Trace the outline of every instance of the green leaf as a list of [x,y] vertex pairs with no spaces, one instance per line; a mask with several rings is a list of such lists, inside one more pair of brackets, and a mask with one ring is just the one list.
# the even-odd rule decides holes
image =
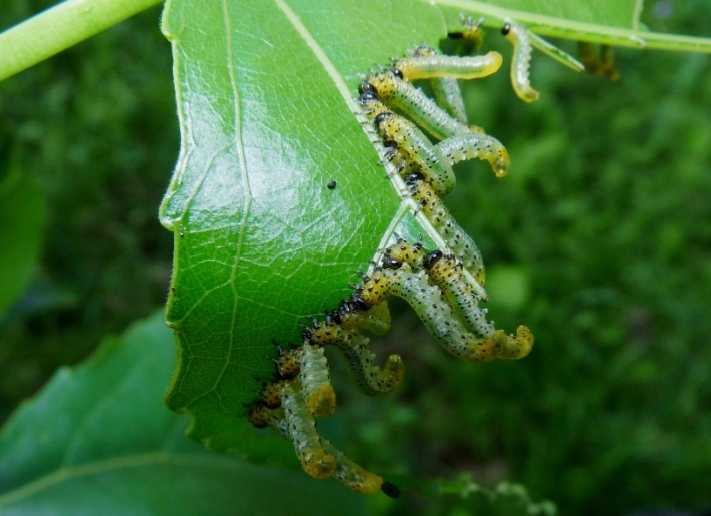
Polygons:
[[[565,7],[571,13],[570,2],[546,3],[546,13],[512,11],[486,3],[463,0],[370,0],[330,3],[301,0],[253,0],[200,3],[167,1],[161,28],[173,46],[176,93],[182,138],[180,157],[160,211],[162,224],[176,233],[174,267],[167,317],[179,340],[178,370],[167,400],[172,410],[189,412],[195,417],[188,433],[210,448],[243,452],[257,458],[291,457],[288,444],[276,435],[255,431],[246,420],[247,405],[256,399],[264,381],[272,378],[276,344],[299,343],[301,330],[312,318],[338,306],[384,242],[393,232],[445,245],[406,194],[398,174],[389,181],[370,140],[354,114],[357,109],[353,99],[363,74],[422,42],[436,47],[463,12],[486,14],[488,24],[510,15],[532,24],[547,21],[560,28],[591,24],[549,17]],[[615,8],[610,0],[594,22],[632,24],[632,1]],[[336,189],[326,188],[335,179]]]
[[[242,2],[211,2],[204,4],[170,1],[165,8],[163,30],[173,44],[182,144],[179,162],[161,209],[161,222],[176,233],[174,271],[167,318],[181,342],[178,372],[167,402],[175,410],[189,410],[196,418],[190,434],[212,448],[246,451],[257,457],[291,452],[286,442],[274,434],[255,431],[245,419],[245,405],[255,400],[263,379],[271,378],[276,343],[298,342],[303,325],[349,296],[359,271],[365,271],[386,233],[393,233],[397,220],[411,218],[415,203],[403,201],[379,163],[379,157],[352,111],[360,74],[423,41],[434,45],[447,33],[439,10],[404,0],[389,2],[343,2],[335,11],[331,4],[298,0],[268,2],[253,0]],[[335,190],[326,186],[335,179]]]
[[359,498],[335,483],[315,483],[301,473],[253,466],[236,459],[211,453],[183,437],[184,419],[169,412],[162,404],[163,391],[174,363],[174,340],[159,314],[131,327],[122,337],[107,339],[94,356],[77,369],[61,369],[36,398],[24,404],[7,423],[0,434],[0,511],[2,515],[46,514],[187,514],[360,514]]
[[25,289],[35,270],[43,239],[43,232],[46,215],[46,205],[44,193],[40,185],[35,180],[13,169],[0,183],[0,240],[3,244],[0,250],[0,317]]

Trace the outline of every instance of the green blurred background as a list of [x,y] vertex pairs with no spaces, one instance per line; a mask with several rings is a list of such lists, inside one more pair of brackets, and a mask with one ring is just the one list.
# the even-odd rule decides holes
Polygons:
[[[372,470],[432,478],[468,473],[485,485],[508,479],[525,485],[534,499],[552,499],[561,514],[633,514],[643,509],[666,508],[697,513],[711,507],[711,316],[711,57],[659,52],[617,51],[620,81],[574,74],[544,58],[534,59],[533,83],[542,93],[542,100],[528,107],[513,97],[505,73],[465,87],[470,118],[506,143],[514,159],[510,177],[498,181],[477,164],[460,168],[457,190],[446,200],[458,221],[476,238],[488,263],[490,314],[505,329],[525,322],[537,336],[535,351],[525,361],[472,366],[449,359],[431,343],[414,317],[400,306],[393,331],[381,349],[402,352],[409,367],[406,385],[397,397],[374,401],[359,395],[348,381],[335,381],[348,410],[326,431]],[[153,9],[0,85],[0,209],[22,220],[28,257],[37,246],[37,262],[28,258],[25,270],[0,272],[29,276],[28,288],[6,309],[0,294],[0,419],[6,419],[20,401],[36,392],[58,366],[82,361],[106,333],[116,333],[163,305],[170,272],[172,236],[157,223],[157,207],[179,149],[168,44],[158,32],[159,9]],[[711,12],[706,1],[647,1],[643,20],[654,30],[711,35]],[[469,500],[407,496],[395,503],[380,497],[369,500],[371,514],[472,514]],[[49,1],[5,0],[0,11],[0,27],[6,27],[54,3]],[[499,39],[492,32],[488,41],[497,49]]]

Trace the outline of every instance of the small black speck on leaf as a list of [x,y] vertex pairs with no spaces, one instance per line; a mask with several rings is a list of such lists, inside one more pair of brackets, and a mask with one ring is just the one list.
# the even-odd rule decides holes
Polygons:
[[336,188],[337,184],[335,180],[332,180],[327,183],[327,188],[332,190]]

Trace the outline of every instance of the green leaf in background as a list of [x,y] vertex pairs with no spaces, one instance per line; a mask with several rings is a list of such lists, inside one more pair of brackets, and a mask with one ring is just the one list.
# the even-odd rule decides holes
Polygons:
[[530,30],[538,34],[580,41],[643,49],[642,48],[711,53],[711,38],[659,33],[641,30],[639,20],[642,7],[642,0],[597,0],[593,2],[581,2],[577,0],[504,0],[488,1],[466,0],[432,0],[432,4],[442,9],[449,26],[460,26],[460,16],[463,12],[476,18],[483,17],[485,26],[500,28],[504,19],[511,18],[526,26]]
[[[272,432],[256,432],[245,419],[245,404],[255,400],[263,379],[271,378],[276,343],[299,342],[302,325],[349,296],[358,273],[365,270],[387,232],[392,233],[398,220],[407,219],[415,206],[402,200],[388,178],[369,139],[352,111],[361,74],[422,41],[434,45],[447,34],[439,10],[406,0],[326,3],[297,0],[269,2],[254,0],[242,2],[211,2],[207,4],[169,1],[165,7],[163,30],[173,44],[176,88],[181,125],[182,147],[176,171],[161,209],[161,222],[175,232],[174,270],[167,319],[178,335],[180,346],[178,372],[167,402],[174,410],[187,410],[196,417],[190,435],[214,449],[234,449],[260,457],[291,452],[286,442]],[[326,188],[331,179],[336,181],[336,189]]]
[[0,241],[2,245],[0,249],[0,317],[25,289],[35,270],[43,239],[43,232],[46,215],[46,205],[44,192],[38,182],[16,170],[11,169],[7,176],[0,181]]
[[23,404],[0,432],[0,515],[60,514],[64,515],[129,514],[133,515],[258,514],[359,514],[361,505],[357,497],[334,482],[316,484],[301,473],[248,465],[237,459],[211,453],[184,438],[185,419],[169,412],[162,403],[163,392],[174,363],[174,339],[162,320],[162,314],[157,314],[130,328],[121,338],[107,338],[95,355],[78,368],[60,370],[36,398]]
[[522,11],[574,21],[625,28],[637,28],[639,17],[643,4],[643,0],[599,0],[591,1],[569,0],[490,0],[482,3],[486,3],[510,10]]

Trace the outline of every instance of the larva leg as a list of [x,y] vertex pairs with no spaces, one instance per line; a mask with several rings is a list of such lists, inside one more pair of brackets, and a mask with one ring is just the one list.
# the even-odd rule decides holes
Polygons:
[[344,330],[340,325],[332,323],[320,323],[311,329],[308,335],[309,342],[319,345],[336,344],[345,355],[358,382],[366,393],[371,395],[389,392],[400,384],[404,376],[404,364],[400,356],[393,354],[388,356],[383,366],[379,367],[376,363],[376,357],[369,347],[370,342],[368,338],[354,331]]
[[309,413],[316,417],[330,416],[334,413],[336,405],[336,395],[330,381],[328,363],[323,348],[305,342],[300,349],[301,351],[299,379],[304,400]]
[[489,135],[477,133],[468,133],[450,137],[442,141],[436,145],[439,155],[443,156],[448,164],[452,165],[464,160],[471,159],[480,159],[488,161],[496,176],[501,177],[507,175],[510,164],[510,158],[507,150],[497,139]]
[[442,156],[440,152],[414,124],[405,118],[388,111],[379,114],[375,117],[374,122],[378,131],[386,144],[395,145],[408,168],[419,171],[438,194],[442,195],[452,190],[456,180],[450,163]]
[[494,330],[486,336],[479,337],[466,330],[458,318],[454,317],[451,308],[444,298],[439,287],[429,284],[427,271],[413,272],[407,264],[396,270],[379,270],[366,280],[358,293],[365,303],[377,303],[389,296],[399,297],[404,300],[411,306],[433,337],[452,355],[471,361],[485,361],[495,359],[516,359],[524,357],[529,353],[533,343],[533,336],[526,326],[518,326],[516,336],[510,336],[499,330]]
[[[475,242],[461,227],[451,215],[445,206],[429,184],[416,174],[412,174],[407,180],[407,184],[414,199],[420,204],[423,213],[445,240],[448,246],[481,286],[485,285],[485,271],[481,252]],[[486,298],[485,292],[481,288],[476,291],[481,298]]]
[[336,468],[336,458],[331,454],[324,450],[315,427],[314,417],[309,413],[296,381],[283,381],[278,383],[283,413],[283,419],[266,417],[271,413],[258,408],[250,412],[250,420],[257,426],[266,423],[276,427],[290,439],[304,471],[313,478],[322,479],[332,476]]
[[520,25],[511,21],[507,21],[504,25],[501,32],[512,45],[513,51],[510,74],[513,88],[518,97],[527,102],[533,102],[539,98],[539,92],[532,88],[530,81],[530,66],[532,49],[527,30]]
[[383,479],[379,476],[366,470],[362,467],[351,460],[328,441],[323,438],[322,442],[325,450],[336,458],[336,467],[334,477],[353,490],[365,494],[373,494],[380,490],[383,485]]

